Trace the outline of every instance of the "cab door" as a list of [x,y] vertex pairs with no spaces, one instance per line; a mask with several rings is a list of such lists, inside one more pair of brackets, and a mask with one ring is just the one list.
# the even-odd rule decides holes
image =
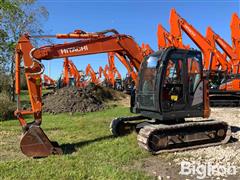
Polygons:
[[174,54],[174,56],[170,56],[167,60],[167,63],[165,72],[165,76],[163,79],[162,91],[161,100],[161,105],[163,112],[172,112],[184,110],[187,104],[187,98],[188,94],[187,89],[188,86],[186,82],[186,63],[185,54]]
[[158,70],[157,71],[159,57],[157,56],[150,56],[142,63],[141,67],[141,71],[140,76],[141,81],[139,85],[139,89],[137,94],[138,101],[138,105],[139,109],[144,110],[150,111],[155,112],[153,111],[158,111],[158,100],[157,102],[158,95],[156,87],[156,82],[157,78]]
[[[187,63],[188,83],[189,97],[188,95],[189,103],[189,109],[193,109],[198,107],[199,105],[200,107],[203,102],[203,94],[204,84],[202,76],[202,68],[201,59],[197,57],[199,56],[193,54],[189,54],[187,58]],[[200,55],[199,57],[201,57]]]

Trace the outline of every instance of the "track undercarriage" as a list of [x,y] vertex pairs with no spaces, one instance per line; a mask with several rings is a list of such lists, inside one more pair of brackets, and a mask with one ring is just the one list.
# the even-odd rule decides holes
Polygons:
[[240,95],[239,93],[235,93],[225,92],[225,93],[217,91],[212,91],[214,92],[211,92],[209,97],[210,99],[210,106],[213,107],[239,107],[240,105]]
[[228,142],[231,136],[231,129],[227,123],[219,121],[212,120],[198,121],[193,121],[177,123],[173,123],[172,120],[170,124],[168,123],[160,123],[163,121],[158,121],[145,118],[142,116],[134,116],[132,117],[118,118],[113,120],[110,126],[112,132],[114,136],[122,136],[128,134],[133,131],[136,131],[138,134],[137,139],[139,146],[153,154],[158,154],[164,152],[172,152],[185,150],[205,147],[217,145],[224,144]]

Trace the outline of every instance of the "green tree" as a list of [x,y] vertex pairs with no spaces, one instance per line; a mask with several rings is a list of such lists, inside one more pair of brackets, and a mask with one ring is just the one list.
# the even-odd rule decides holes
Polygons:
[[0,41],[1,39],[0,48],[0,68],[7,73],[9,73],[11,78],[10,82],[11,84],[11,96],[14,101],[14,87],[15,83],[14,78],[14,72],[15,68],[14,63],[14,57],[15,47],[17,42],[20,35],[25,33],[34,34],[42,34],[43,32],[42,24],[48,17],[48,12],[44,6],[40,6],[35,0],[0,0]]

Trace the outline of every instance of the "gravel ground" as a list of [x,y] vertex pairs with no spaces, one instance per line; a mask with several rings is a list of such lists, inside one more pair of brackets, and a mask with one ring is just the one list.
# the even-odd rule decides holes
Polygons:
[[[240,117],[240,108],[211,108],[212,111],[209,119],[213,119],[228,122],[232,129],[232,138],[228,144],[217,146],[185,151],[182,152],[168,153],[161,154],[156,156],[152,156],[143,160],[140,162],[135,162],[132,168],[140,169],[153,176],[157,179],[165,180],[166,179],[201,179],[201,177],[204,177],[204,179],[219,179],[240,180]],[[185,162],[183,161],[197,164],[206,165],[209,163],[213,165],[222,165],[226,167],[230,166],[234,166],[236,169],[236,173],[228,174],[224,176],[217,174],[210,174],[210,176],[201,176],[195,171],[195,175],[193,172],[189,175],[184,175],[180,174],[181,168],[181,162]],[[188,120],[202,120],[202,118],[192,118]],[[210,172],[207,169],[206,172]],[[194,167],[197,168],[197,166]]]
[[[225,163],[229,162],[240,165],[240,141],[239,143],[240,135],[240,108],[211,108],[212,111],[210,116],[209,119],[213,119],[228,122],[229,124],[232,128],[232,137],[233,137],[227,145],[212,147],[205,148],[189,151],[182,152],[176,153],[180,156],[188,156],[190,157],[186,159],[188,160],[202,160],[206,159],[209,161],[216,163]],[[178,158],[174,160],[177,162],[183,158]]]

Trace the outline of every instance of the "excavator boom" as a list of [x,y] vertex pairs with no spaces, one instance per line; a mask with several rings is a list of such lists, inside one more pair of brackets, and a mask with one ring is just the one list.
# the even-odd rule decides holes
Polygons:
[[[139,69],[140,63],[141,63],[140,59],[144,57],[141,51],[141,48],[137,46],[136,42],[129,36],[125,35],[111,35],[113,36],[109,36],[98,38],[82,40],[70,43],[67,43],[50,46],[45,46],[38,48],[35,49],[31,51],[31,56],[35,58],[36,59],[40,60],[44,59],[44,60],[60,58],[78,56],[83,55],[96,54],[110,52],[121,52],[125,54],[131,61],[135,69]],[[117,42],[118,38],[120,40]]]
[[238,56],[235,52],[234,50],[226,41],[213,31],[211,27],[208,27],[207,29],[207,33],[212,40],[214,45],[216,43],[224,52],[230,58],[230,62],[229,62],[232,66],[232,73],[235,74],[239,74],[240,72],[240,58],[238,58]]
[[[220,63],[222,71],[226,71],[230,72],[231,70],[231,65],[227,62],[223,56],[218,50],[211,46],[211,44],[207,41],[205,37],[204,37],[191,25],[184,19],[179,15],[177,13],[175,9],[172,9],[170,15],[171,33],[179,43],[180,44],[182,44],[181,34],[182,34],[181,30],[183,30],[188,36],[198,47],[203,52],[204,58],[204,62],[203,62],[205,70],[211,71],[216,70],[218,70],[215,68],[218,68],[217,63]],[[212,59],[213,58],[211,57],[214,57],[218,60]]]
[[237,14],[238,13],[234,13],[232,16],[231,23],[230,25],[231,31],[232,45],[235,50],[235,51],[238,56],[239,59],[240,57],[240,19]]

